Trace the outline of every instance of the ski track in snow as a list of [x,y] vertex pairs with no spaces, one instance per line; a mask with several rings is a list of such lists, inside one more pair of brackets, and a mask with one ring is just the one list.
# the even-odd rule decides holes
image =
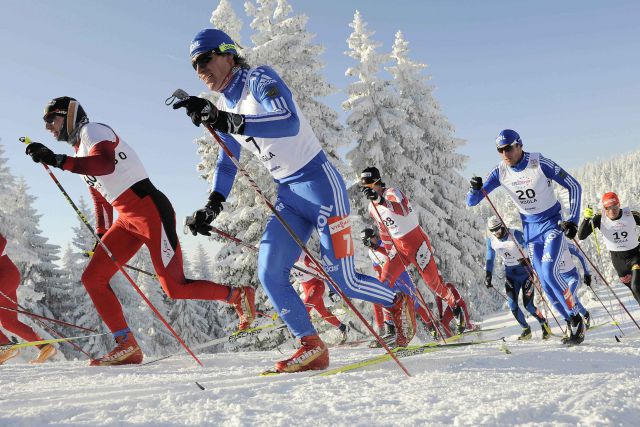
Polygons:
[[[483,323],[486,328],[506,326],[502,329],[481,334],[483,339],[505,336],[512,355],[501,352],[499,343],[490,343],[435,352],[402,359],[413,376],[408,379],[392,361],[335,376],[310,378],[308,373],[261,377],[257,374],[284,356],[277,351],[209,354],[201,357],[206,368],[199,368],[186,356],[175,357],[150,366],[89,368],[85,361],[57,362],[35,367],[15,359],[0,367],[0,426],[80,425],[90,426],[123,425],[171,426],[176,425],[258,425],[281,426],[347,425],[351,426],[394,425],[640,425],[640,339],[640,332],[626,315],[621,325],[626,335],[619,344],[613,337],[621,332],[609,322],[603,309],[592,301],[589,305],[594,323],[608,323],[588,333],[584,345],[569,348],[562,346],[557,338],[543,342],[537,322],[528,317],[535,337],[527,342],[515,341],[520,329],[508,311],[487,317]],[[380,349],[339,347],[331,349],[332,367],[383,353]],[[640,320],[640,310],[623,288],[617,288],[636,320]],[[473,333],[466,340],[479,338]],[[200,391],[196,381],[206,388]]]

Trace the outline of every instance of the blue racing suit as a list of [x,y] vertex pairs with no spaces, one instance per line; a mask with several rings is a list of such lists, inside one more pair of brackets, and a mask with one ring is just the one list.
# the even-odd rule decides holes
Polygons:
[[[535,290],[534,290],[532,273],[525,262],[511,265],[505,263],[505,290],[510,309],[519,324],[524,328],[528,328],[529,324],[525,321],[525,316],[518,304],[518,297],[522,289],[522,302],[526,310],[542,324],[547,323],[544,317],[536,307],[534,303]],[[487,241],[486,264],[485,271],[493,273],[496,252],[492,245],[492,239],[488,237]],[[523,233],[519,230],[509,230],[513,237],[519,245],[524,246],[524,238]],[[500,241],[506,241],[510,239],[509,235],[506,232]],[[515,258],[521,258],[518,253]]]
[[[348,221],[350,206],[344,181],[334,166],[329,162],[308,122],[298,107],[288,87],[273,69],[263,66],[251,70],[243,69],[237,71],[221,94],[217,107],[221,110],[242,114],[246,120],[242,135],[220,133],[221,137],[235,157],[239,159],[241,146],[254,153],[271,173],[277,185],[277,197],[274,207],[299,238],[306,243],[314,229],[320,234],[321,261],[325,269],[347,297],[361,299],[389,307],[393,304],[395,292],[377,279],[355,272],[353,242]],[[258,275],[266,293],[277,312],[297,338],[316,334],[304,305],[289,281],[289,272],[302,251],[280,222],[273,214],[268,221],[260,243],[258,261]],[[226,153],[220,149],[211,189],[227,197],[231,190],[237,170]]]
[[[569,191],[570,210],[568,220],[578,224],[581,195],[581,185],[570,175],[554,162],[536,153],[523,152],[523,158],[513,167],[501,163],[493,169],[485,180],[482,189],[488,194],[502,185],[519,209],[524,233],[524,238],[532,264],[540,279],[543,289],[555,307],[561,306],[568,314],[578,314],[578,308],[574,301],[568,281],[560,272],[560,264],[565,246],[565,238],[559,224],[561,220],[561,206],[553,193],[551,181],[554,181]],[[467,195],[467,206],[476,206],[484,197],[483,191],[471,189]],[[520,174],[526,179],[518,179]]]

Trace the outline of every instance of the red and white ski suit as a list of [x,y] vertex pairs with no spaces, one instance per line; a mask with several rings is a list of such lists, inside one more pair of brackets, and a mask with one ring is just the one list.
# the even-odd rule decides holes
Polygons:
[[[371,216],[377,224],[382,242],[389,255],[390,261],[384,265],[380,280],[393,283],[409,264],[413,264],[429,288],[438,296],[447,302],[450,307],[454,307],[456,300],[453,294],[445,285],[437,268],[428,236],[420,226],[416,215],[413,211],[408,199],[399,189],[389,188],[383,191],[384,204],[370,202],[368,208]],[[396,254],[395,247],[399,253]]]
[[[304,293],[304,297],[303,301],[308,313],[313,309],[317,311],[323,319],[335,327],[339,327],[341,323],[339,319],[329,311],[329,309],[325,306],[323,297],[325,290],[325,286],[324,281],[311,274],[294,269],[291,270],[291,274],[300,285]],[[307,255],[303,253],[294,265],[315,274],[316,275],[322,277],[322,273],[318,272],[313,266],[312,268],[313,263]]]
[[[7,242],[6,238],[0,233],[0,292],[0,306],[18,310],[17,301],[17,289],[20,283],[20,273],[16,266],[4,252]],[[40,341],[42,339],[32,328],[18,320],[18,312],[0,308],[0,326],[9,331],[17,335],[26,341]],[[0,331],[0,345],[9,343],[10,341],[7,336]]]
[[[62,168],[82,176],[89,186],[96,210],[96,231],[100,234],[104,233],[102,240],[118,262],[124,265],[144,245],[148,248],[154,268],[163,289],[171,299],[227,300],[230,295],[231,288],[210,281],[186,279],[184,275],[182,253],[176,231],[175,213],[171,204],[164,194],[154,187],[134,150],[127,144],[108,126],[97,123],[88,123],[80,129],[75,157],[68,157]],[[118,270],[104,249],[98,245],[81,279],[98,312],[109,329],[113,332],[128,328],[121,305],[108,282]],[[114,208],[118,213],[118,219],[111,225]]]

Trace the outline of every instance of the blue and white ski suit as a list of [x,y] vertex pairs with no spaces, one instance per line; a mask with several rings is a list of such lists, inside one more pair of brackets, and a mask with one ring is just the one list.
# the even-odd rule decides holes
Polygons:
[[[562,306],[566,312],[573,315],[578,313],[578,308],[574,301],[569,282],[561,273],[560,264],[566,245],[565,238],[559,224],[561,220],[561,207],[553,191],[553,180],[569,191],[570,212],[568,220],[578,224],[581,198],[581,186],[575,179],[554,162],[537,153],[524,152],[523,157],[514,168],[502,162],[491,171],[483,185],[483,190],[490,193],[501,185],[518,208],[523,226],[524,237],[532,264],[539,277],[546,294],[556,307]],[[482,191],[471,189],[467,195],[467,206],[476,206],[484,197]]]
[[[395,294],[393,290],[373,277],[357,273],[354,268],[353,245],[349,223],[350,206],[344,181],[337,170],[327,159],[310,125],[298,107],[289,89],[276,72],[268,66],[238,70],[221,94],[217,106],[221,110],[245,115],[245,126],[243,135],[219,133],[235,157],[239,158],[241,146],[256,155],[270,172],[276,182],[278,194],[274,206],[302,241],[307,242],[314,228],[319,233],[322,265],[348,297],[361,299],[388,307],[392,305]],[[289,272],[302,251],[273,214],[267,224],[260,243],[258,260],[259,278],[267,295],[277,312],[297,338],[316,334],[303,303],[289,281]],[[237,170],[227,155],[221,149],[217,162],[212,189],[227,197],[231,190]]]
[[[505,233],[501,239],[491,236],[487,238],[486,265],[485,271],[493,273],[496,253],[502,257],[505,270],[505,289],[510,309],[512,313],[520,325],[524,328],[529,327],[524,314],[520,309],[518,303],[518,297],[521,291],[523,304],[526,310],[542,324],[547,321],[538,310],[534,303],[534,289],[532,273],[525,263],[521,262],[524,253],[526,258],[526,253],[523,233],[519,230],[509,229],[509,234]],[[518,246],[513,242],[512,237],[516,241]]]

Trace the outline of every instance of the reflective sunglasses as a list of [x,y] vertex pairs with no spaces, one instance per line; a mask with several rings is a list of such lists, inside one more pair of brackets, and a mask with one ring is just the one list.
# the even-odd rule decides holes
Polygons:
[[198,66],[201,67],[205,67],[213,58],[217,53],[215,50],[211,50],[213,51],[206,52],[202,54],[197,56],[192,62],[193,69],[197,71]]
[[512,143],[512,145],[502,146],[504,147],[498,147],[497,150],[499,153],[508,152],[509,152],[514,148]]

